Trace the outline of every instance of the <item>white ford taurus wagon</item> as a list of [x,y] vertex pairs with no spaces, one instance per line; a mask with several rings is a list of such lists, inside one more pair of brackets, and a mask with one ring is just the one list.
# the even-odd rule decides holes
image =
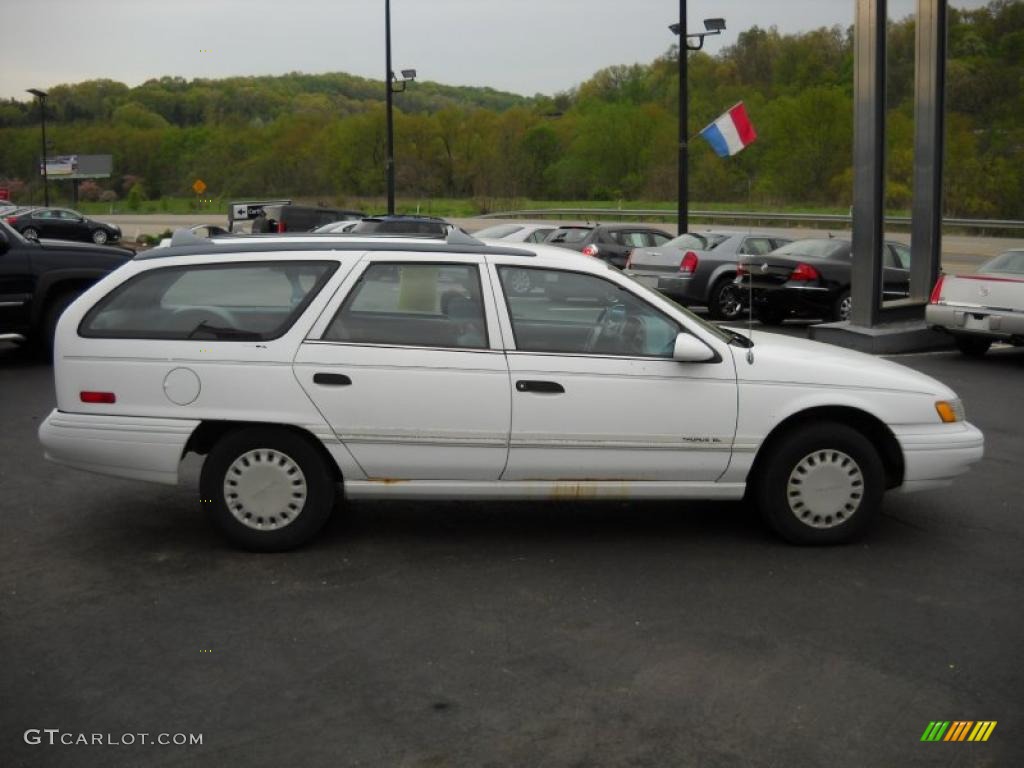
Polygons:
[[782,537],[797,543],[838,543],[859,535],[876,515],[886,489],[915,490],[943,485],[982,457],[984,436],[964,419],[961,403],[946,385],[898,364],[823,344],[759,332],[740,333],[710,325],[605,263],[548,246],[494,247],[455,232],[446,240],[322,236],[204,240],[185,234],[123,266],[83,294],[59,319],[55,356],[57,406],[39,430],[47,458],[95,473],[177,484],[180,462],[190,451],[205,456],[198,492],[232,542],[254,550],[284,550],[307,542],[322,527],[340,493],[349,498],[513,499],[517,498],[738,499],[748,495]]

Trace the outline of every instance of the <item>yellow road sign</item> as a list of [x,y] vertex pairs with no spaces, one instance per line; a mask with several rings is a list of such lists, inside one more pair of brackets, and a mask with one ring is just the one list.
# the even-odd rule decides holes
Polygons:
[[201,195],[207,189],[207,185],[205,183],[202,179],[197,179],[192,186],[193,191],[198,195]]

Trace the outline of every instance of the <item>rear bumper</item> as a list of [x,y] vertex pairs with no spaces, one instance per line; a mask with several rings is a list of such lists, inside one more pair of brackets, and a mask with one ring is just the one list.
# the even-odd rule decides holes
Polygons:
[[195,420],[118,416],[70,413],[53,410],[39,428],[39,438],[44,448],[46,458],[57,463],[97,473],[174,485],[178,483],[178,468],[187,441],[200,422]]
[[941,304],[929,304],[926,308],[926,320],[927,324],[955,334],[970,335],[1008,340],[1024,338],[1024,313],[1008,310],[997,310],[981,307],[970,307]]
[[684,304],[703,303],[706,299],[697,289],[696,283],[690,275],[685,276],[640,270],[626,270],[626,274],[632,277],[642,284],[658,291]]
[[984,453],[984,437],[981,431],[969,423],[961,422],[956,424],[921,425],[905,427],[894,427],[893,432],[902,449],[904,460],[904,481],[899,490],[907,492],[945,486],[955,477],[968,471],[971,466],[982,458]]

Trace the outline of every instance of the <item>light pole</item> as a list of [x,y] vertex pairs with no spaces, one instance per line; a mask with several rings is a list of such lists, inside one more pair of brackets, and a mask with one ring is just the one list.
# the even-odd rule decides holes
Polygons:
[[[680,38],[679,53],[679,92],[678,167],[677,171],[678,207],[677,218],[679,235],[688,231],[688,180],[687,176],[688,152],[688,99],[687,76],[687,52],[693,50],[702,50],[705,36],[720,34],[726,27],[725,20],[721,18],[704,19],[705,32],[688,34],[686,24],[686,0],[680,0],[679,22],[669,25],[669,29]],[[697,39],[697,45],[690,46],[689,39]]]
[[48,181],[46,157],[47,148],[46,139],[46,130],[45,111],[47,93],[41,90],[32,88],[26,91],[37,97],[40,105],[41,121],[42,143],[42,162],[44,185],[44,206],[49,208],[50,202],[48,191]]
[[386,96],[386,129],[387,137],[386,160],[387,182],[387,213],[393,216],[395,207],[395,184],[393,118],[393,93],[404,91],[408,82],[414,81],[416,74],[416,69],[402,69],[402,79],[397,79],[392,69],[391,50],[390,0],[385,0],[385,32],[386,66],[385,82]]

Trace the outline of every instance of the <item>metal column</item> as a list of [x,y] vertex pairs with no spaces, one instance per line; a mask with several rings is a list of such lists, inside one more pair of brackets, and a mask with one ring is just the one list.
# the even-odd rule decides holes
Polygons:
[[687,0],[679,0],[679,56],[678,69],[679,81],[678,88],[679,110],[677,187],[677,234],[688,233],[688,55],[687,32]]
[[917,0],[915,55],[915,127],[913,201],[912,210],[912,262],[910,272],[910,300],[926,302],[940,270],[943,207],[944,97],[947,20],[947,0]]
[[881,298],[884,195],[885,105],[885,42],[887,15],[887,0],[856,0],[854,40],[854,177],[852,250],[851,323],[870,328],[878,323]]

